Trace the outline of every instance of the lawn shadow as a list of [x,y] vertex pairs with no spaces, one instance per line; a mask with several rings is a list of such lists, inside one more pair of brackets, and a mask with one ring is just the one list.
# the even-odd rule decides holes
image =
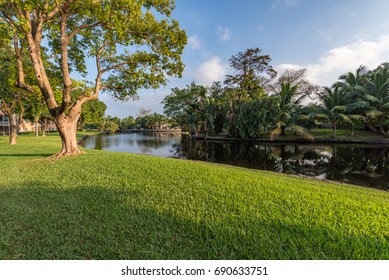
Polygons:
[[[54,186],[50,187],[40,182],[30,182],[26,185],[0,188],[0,259],[182,259],[373,259],[389,259],[389,237],[385,240],[372,238],[367,236],[341,236],[328,229],[307,225],[286,224],[275,221],[261,221],[254,218],[250,221],[229,217],[222,217],[218,222],[211,224],[208,220],[192,221],[139,202],[146,199],[142,192],[125,189],[120,190],[107,187],[79,187],[63,189]],[[350,252],[350,247],[359,249]]]
[[52,155],[54,154],[52,153],[45,153],[29,154],[25,154],[27,153],[23,154],[18,153],[12,154],[1,154],[0,152],[0,157],[25,157],[23,158],[28,157],[48,157]]

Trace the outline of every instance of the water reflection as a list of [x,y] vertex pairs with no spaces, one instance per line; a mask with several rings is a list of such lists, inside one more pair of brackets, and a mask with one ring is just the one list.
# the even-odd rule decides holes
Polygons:
[[87,138],[82,144],[84,147],[92,149],[107,150],[123,152],[155,155],[163,157],[170,157],[172,154],[172,146],[181,142],[181,135],[170,134],[166,133],[131,133],[129,134],[99,135]]
[[300,175],[344,182],[389,190],[389,147],[346,145],[293,145],[246,143],[193,141],[181,135],[133,133],[134,134],[102,135],[88,138],[84,144],[85,147],[90,148],[136,153],[149,154],[165,157],[171,157],[220,163],[240,166],[250,168]]

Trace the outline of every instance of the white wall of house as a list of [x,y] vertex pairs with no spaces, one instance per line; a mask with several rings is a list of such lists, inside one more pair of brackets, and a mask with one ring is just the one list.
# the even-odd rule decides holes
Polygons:
[[[0,136],[5,136],[10,134],[10,126],[8,118],[2,110],[0,108]],[[35,132],[36,128],[34,123],[32,121],[28,120],[24,120],[22,124],[19,127],[18,133],[19,132]],[[48,131],[56,131],[57,129],[55,125],[52,121],[50,121],[48,127]],[[38,129],[40,130],[42,129],[42,125],[38,123]]]

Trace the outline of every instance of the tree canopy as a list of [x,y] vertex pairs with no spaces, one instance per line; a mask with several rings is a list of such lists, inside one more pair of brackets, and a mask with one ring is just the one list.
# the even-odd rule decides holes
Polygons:
[[[34,85],[39,88],[61,135],[63,145],[59,156],[80,153],[76,141],[76,125],[81,113],[81,106],[88,100],[97,99],[101,91],[109,93],[116,99],[125,100],[135,95],[140,88],[156,88],[166,83],[166,76],[180,76],[184,68],[181,57],[186,41],[185,31],[181,30],[177,21],[171,18],[171,13],[174,8],[174,2],[167,0],[105,0],[100,1],[66,0],[28,1],[16,0],[11,2],[7,1],[0,1],[0,28],[2,33],[7,32],[8,43],[2,40],[1,48],[12,50],[18,69],[16,85],[34,94]],[[86,85],[76,99],[73,98],[74,88],[71,72],[88,73],[86,58],[93,58],[95,62],[96,74],[94,83]],[[33,67],[36,80],[35,85],[25,79],[25,72],[28,64]],[[58,78],[48,66],[49,61],[60,73],[60,87],[52,81]],[[25,52],[31,59],[27,62],[22,59]]]

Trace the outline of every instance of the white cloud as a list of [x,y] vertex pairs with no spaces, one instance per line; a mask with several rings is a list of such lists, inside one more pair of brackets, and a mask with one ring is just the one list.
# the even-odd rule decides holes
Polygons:
[[203,63],[194,71],[195,81],[200,84],[206,85],[210,85],[214,82],[220,81],[224,79],[224,78],[227,73],[227,66],[222,63],[220,57],[214,56],[209,59]]
[[200,50],[202,48],[202,44],[200,38],[199,38],[195,35],[188,37],[188,46],[192,49],[196,50]]
[[274,69],[278,72],[276,73],[281,73],[288,69],[299,70],[299,69],[303,69],[304,67],[298,65],[290,64],[281,64],[274,67]]
[[383,62],[388,61],[389,55],[389,36],[384,36],[375,41],[359,41],[356,43],[331,49],[323,54],[317,61],[319,62],[305,65],[296,65],[286,64],[278,65],[275,69],[298,68],[307,68],[307,78],[314,83],[325,86],[330,86],[337,81],[339,76],[346,73],[355,71],[360,65],[364,65],[369,69],[373,69]]
[[221,26],[218,26],[216,32],[217,35],[220,40],[224,42],[231,40],[231,32],[229,28]]

